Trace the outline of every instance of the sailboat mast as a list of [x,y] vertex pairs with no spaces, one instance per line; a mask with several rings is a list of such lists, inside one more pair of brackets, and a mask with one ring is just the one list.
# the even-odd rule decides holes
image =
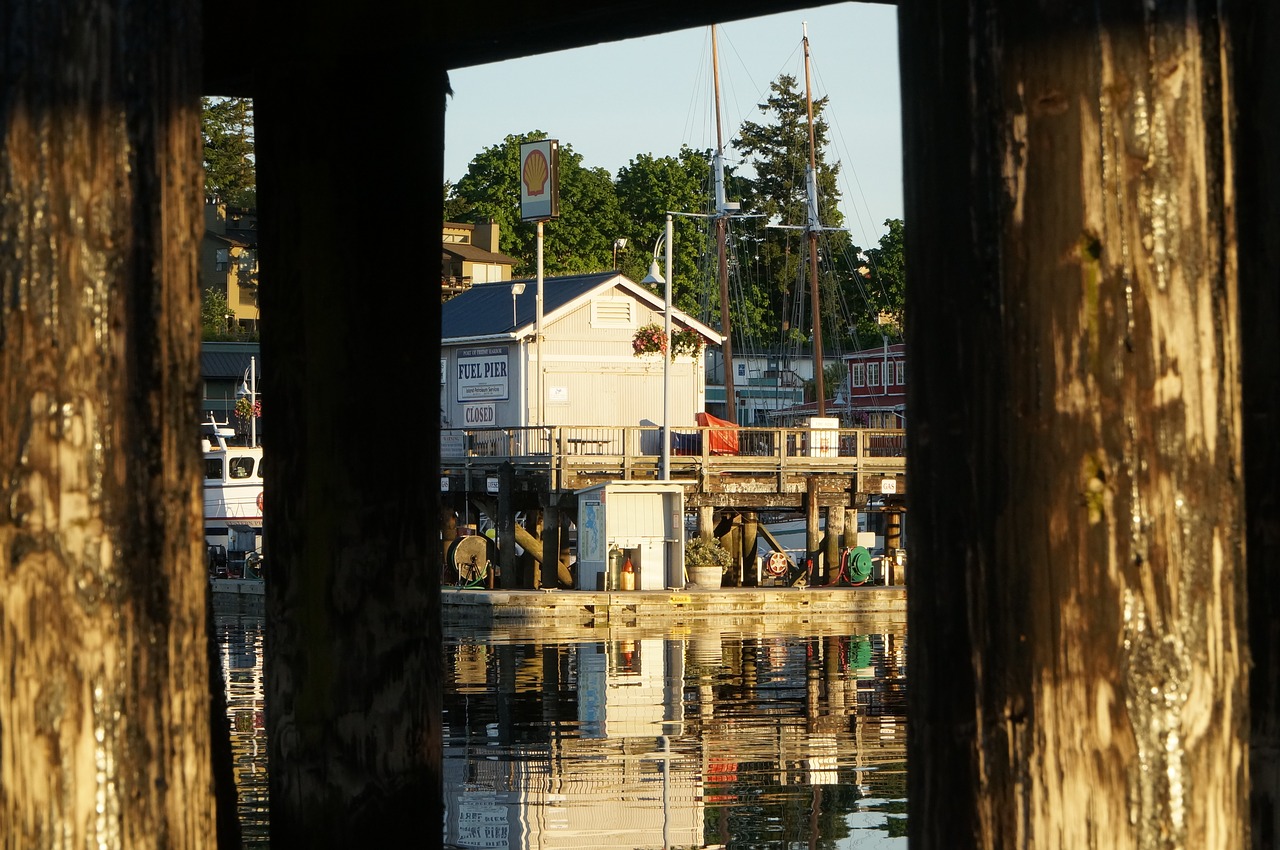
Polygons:
[[717,144],[714,162],[716,229],[721,322],[721,329],[724,339],[722,346],[726,420],[736,425],[736,396],[734,387],[727,257],[727,232],[728,212],[724,182],[723,146],[720,101],[720,84],[716,28],[713,23],[711,30],[713,73],[717,133]]
[[803,23],[803,43],[805,66],[806,97],[809,139],[809,163],[806,184],[808,219],[809,262],[813,340],[816,411],[818,417],[825,417],[825,382],[820,314],[817,254],[817,243],[820,226],[818,213],[815,139],[811,84],[809,43],[807,33],[807,23]]

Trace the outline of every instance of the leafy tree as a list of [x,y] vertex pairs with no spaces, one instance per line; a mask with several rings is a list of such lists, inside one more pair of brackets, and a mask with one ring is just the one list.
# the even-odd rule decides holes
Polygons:
[[[559,146],[560,218],[544,223],[543,270],[549,276],[605,270],[612,267],[613,241],[627,230],[627,223],[620,211],[611,176],[603,169],[584,169],[581,158],[567,143]],[[520,220],[519,156],[521,143],[547,138],[545,131],[534,131],[519,135],[508,135],[500,144],[485,149],[473,158],[466,173],[453,188],[450,199],[469,205],[465,219],[474,222],[492,220],[500,225],[501,251],[521,261],[513,271],[518,277],[536,274],[536,224]]]
[[449,181],[445,181],[443,185],[443,216],[445,222],[462,222],[467,221],[472,207],[463,199],[454,194],[454,185]]
[[215,288],[209,288],[204,291],[201,307],[202,341],[223,341],[233,339],[233,335],[229,332],[227,316],[231,313],[225,292]]
[[[648,275],[658,241],[664,231],[667,212],[706,214],[710,195],[706,188],[710,173],[708,155],[683,146],[678,157],[656,157],[649,154],[639,154],[618,172],[616,187],[620,210],[627,222],[628,251],[619,255],[620,270],[629,278],[639,281]],[[686,312],[697,316],[703,284],[699,274],[700,262],[706,252],[707,219],[676,215],[673,219],[672,258],[673,272],[672,291],[674,304]],[[665,275],[665,248],[658,255],[659,270]],[[654,287],[655,292],[662,295],[664,287]]]
[[852,252],[856,257],[852,278],[857,288],[857,300],[864,308],[855,312],[857,343],[860,349],[882,344],[882,334],[897,339],[901,339],[905,325],[905,293],[904,222],[898,218],[884,221],[888,230],[880,239],[877,247],[866,250]]
[[249,208],[256,207],[256,168],[254,160],[254,119],[252,98],[204,97],[202,101],[203,110],[201,128],[204,146],[205,186],[206,195],[219,197],[227,204]]

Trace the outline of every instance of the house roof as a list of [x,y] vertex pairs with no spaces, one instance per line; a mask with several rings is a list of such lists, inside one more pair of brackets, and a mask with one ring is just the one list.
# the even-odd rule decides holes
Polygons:
[[443,252],[445,256],[456,257],[467,262],[480,262],[499,263],[514,266],[517,262],[514,258],[500,253],[489,251],[467,243],[444,243]]
[[[537,287],[535,279],[476,284],[442,305],[442,343],[463,339],[471,340],[488,337],[508,339],[532,332],[537,318]],[[614,271],[601,272],[544,279],[543,323],[553,321],[577,308],[592,297],[608,289],[619,289],[656,310],[662,311],[663,301],[641,285]],[[672,309],[672,323],[697,331],[714,344],[722,343],[722,335],[678,309]],[[514,297],[515,321],[513,326],[512,284],[525,283],[524,292]]]
[[250,368],[251,357],[257,357],[255,364],[255,375],[260,379],[262,374],[261,359],[254,351],[230,351],[210,350],[206,347],[201,348],[201,377],[206,380],[242,380]]

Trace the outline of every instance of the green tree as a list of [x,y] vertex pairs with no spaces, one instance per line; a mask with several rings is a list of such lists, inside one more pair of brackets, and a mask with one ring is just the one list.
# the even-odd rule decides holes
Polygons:
[[467,202],[454,193],[454,184],[446,180],[443,185],[443,200],[444,222],[461,222],[468,221],[471,208]]
[[256,173],[254,145],[254,119],[252,98],[205,97],[201,100],[203,108],[201,126],[204,147],[205,191],[207,196],[216,196],[228,204],[248,208],[256,208]]
[[[549,276],[605,270],[612,267],[613,240],[627,232],[627,223],[619,208],[611,176],[604,170],[583,168],[582,159],[568,144],[560,144],[558,154],[559,164],[560,218],[544,223],[543,270]],[[536,224],[520,220],[519,152],[522,142],[546,139],[546,132],[536,131],[508,136],[499,144],[485,149],[473,158],[466,173],[454,186],[449,201],[468,204],[465,220],[473,222],[492,220],[500,225],[501,251],[521,261],[513,271],[518,276],[530,276],[536,272]]]
[[233,339],[228,327],[228,316],[231,312],[225,292],[214,288],[204,290],[201,309],[202,341],[221,341]]
[[[743,294],[743,302],[758,307],[753,317],[744,311],[742,332],[778,333],[783,341],[809,337],[797,330],[811,326],[810,279],[806,268],[809,260],[807,172],[810,160],[809,104],[795,77],[783,74],[771,86],[771,93],[759,107],[772,121],[744,122],[734,143],[756,173],[743,205],[761,217],[744,221],[739,228],[744,243],[743,250],[752,258],[755,274],[751,291]],[[813,122],[812,132],[818,202],[821,253],[824,261],[836,258],[850,245],[839,209],[838,164],[827,165],[824,154],[828,141],[828,126],[822,115],[828,99],[822,98],[812,102]],[[832,262],[819,262],[819,289],[824,341],[830,345],[846,333],[847,322],[841,315],[842,276],[849,273]]]
[[[683,146],[678,157],[655,157],[650,154],[639,154],[620,170],[615,183],[620,209],[629,227],[622,235],[628,237],[628,249],[619,255],[620,270],[629,278],[639,281],[648,275],[658,241],[664,231],[667,212],[706,215],[710,197],[707,186],[710,175],[709,154]],[[673,280],[672,284],[673,302],[681,309],[693,315],[699,315],[700,297],[705,287],[701,261],[707,252],[707,219],[674,214],[672,248]],[[659,271],[665,275],[665,249],[658,254]],[[655,294],[663,295],[664,287],[654,286]]]
[[884,221],[888,231],[880,238],[878,246],[864,251],[853,249],[855,258],[851,278],[857,291],[850,298],[856,298],[862,309],[855,311],[857,343],[860,348],[881,345],[883,333],[893,339],[901,339],[905,326],[905,296],[906,288],[904,242],[904,222],[898,218]]

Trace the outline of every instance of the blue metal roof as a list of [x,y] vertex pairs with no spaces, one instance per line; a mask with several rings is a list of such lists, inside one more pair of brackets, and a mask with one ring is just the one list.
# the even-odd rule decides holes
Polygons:
[[[536,278],[476,284],[443,304],[441,320],[442,340],[509,334],[518,329],[531,326],[537,321]],[[548,314],[619,277],[618,271],[601,272],[544,279],[543,314]],[[515,297],[515,321],[513,325],[512,284],[524,282],[524,292]]]

